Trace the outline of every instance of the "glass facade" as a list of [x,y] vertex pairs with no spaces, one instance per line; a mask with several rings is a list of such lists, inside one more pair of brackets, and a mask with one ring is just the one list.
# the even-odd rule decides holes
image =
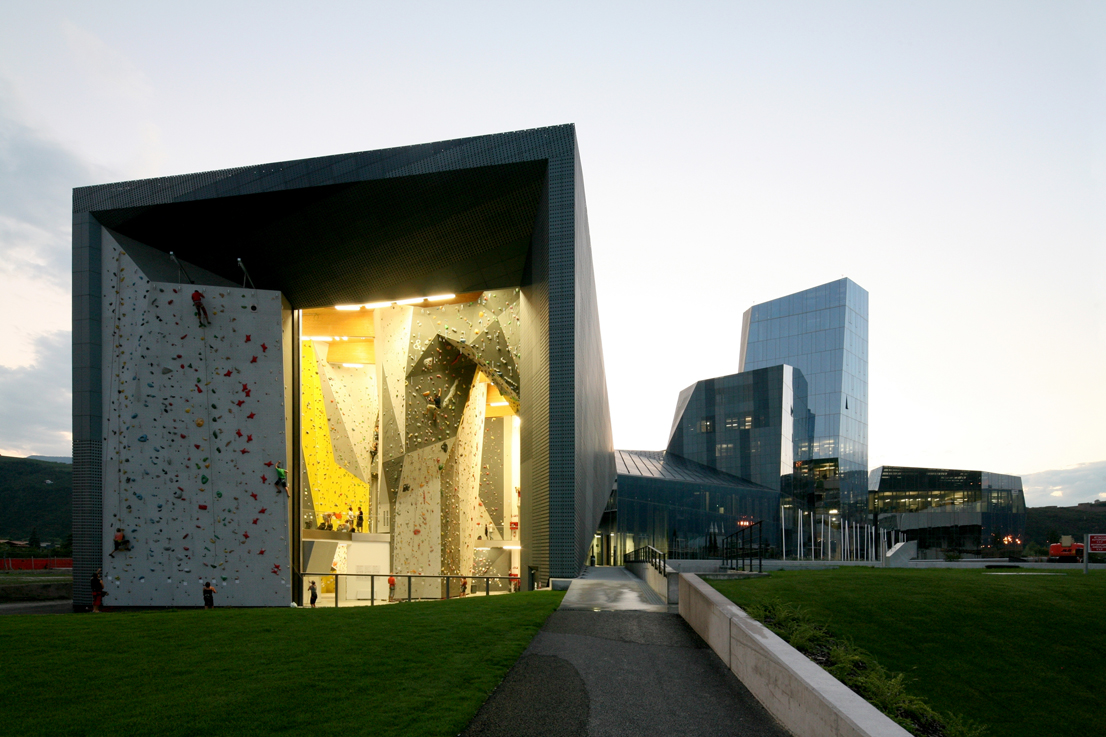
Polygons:
[[780,365],[767,368],[700,381],[681,392],[667,448],[669,452],[786,494],[797,493],[792,483],[795,464],[809,458],[811,423],[806,404],[807,383],[802,373],[790,366]]
[[1004,555],[1020,551],[1025,538],[1026,511],[1021,477],[983,471],[882,466],[872,470],[869,482],[868,508],[875,522],[883,529],[900,531],[910,540],[918,540],[920,557],[937,557],[949,551],[968,556]]
[[753,306],[743,316],[740,368],[742,373],[783,364],[795,367],[804,376],[807,387],[806,403],[812,416],[809,453],[802,453],[796,468],[803,480],[796,487],[805,485],[813,496],[810,509],[820,515],[838,514],[851,521],[862,521],[866,512],[867,466],[868,293],[858,285],[846,278]]
[[756,521],[765,520],[765,543],[778,546],[779,530],[779,494],[773,490],[664,451],[615,451],[618,480],[603,517],[593,548],[596,563],[602,565],[621,565],[624,556],[639,547],[649,545],[667,553],[671,557],[717,557],[724,537]]

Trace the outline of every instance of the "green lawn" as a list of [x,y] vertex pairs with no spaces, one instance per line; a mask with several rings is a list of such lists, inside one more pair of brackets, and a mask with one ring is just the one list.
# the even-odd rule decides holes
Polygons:
[[234,609],[0,617],[0,651],[3,655],[5,687],[0,690],[0,731],[10,735],[185,735],[288,734],[457,735],[510,668],[564,595],[558,592],[533,592],[450,601],[335,609]]
[[1061,575],[990,575],[978,570],[894,570],[844,568],[820,571],[773,572],[770,577],[740,581],[709,581],[722,593],[742,607],[775,599],[804,606],[835,634],[870,652],[885,668],[907,674],[911,692],[928,700],[938,711],[958,713],[988,726],[993,737],[1040,737],[1044,735],[1085,734],[1100,731],[1104,716],[1102,695],[1106,680],[1106,572],[1072,573]]

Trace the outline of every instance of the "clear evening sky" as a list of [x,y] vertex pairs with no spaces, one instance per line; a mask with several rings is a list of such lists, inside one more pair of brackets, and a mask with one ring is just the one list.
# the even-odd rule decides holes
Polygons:
[[1030,503],[1071,503],[1106,497],[1106,26],[1106,4],[1073,2],[367,3],[5,2],[0,7],[0,454],[69,455],[70,196],[76,186],[395,146],[569,122],[576,123],[584,168],[616,448],[663,448],[679,390],[698,379],[737,371],[741,313],[750,305],[848,275],[870,292],[869,463],[982,469],[1027,476]]

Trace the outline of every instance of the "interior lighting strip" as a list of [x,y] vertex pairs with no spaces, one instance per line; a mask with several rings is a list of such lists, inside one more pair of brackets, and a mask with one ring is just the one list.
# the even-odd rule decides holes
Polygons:
[[342,311],[355,311],[363,309],[370,310],[392,306],[407,305],[411,305],[449,300],[455,298],[456,294],[445,294],[422,297],[418,297],[400,300],[351,305],[336,305],[335,309]]

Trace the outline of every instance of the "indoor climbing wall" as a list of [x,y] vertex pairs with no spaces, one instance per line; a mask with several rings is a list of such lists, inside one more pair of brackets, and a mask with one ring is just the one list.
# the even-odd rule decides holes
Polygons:
[[[275,464],[286,458],[280,293],[232,287],[150,282],[105,231],[103,267],[104,424],[103,493],[104,577],[112,606],[201,606],[203,581],[214,583],[218,606],[280,606],[289,603],[288,496],[276,486]],[[202,326],[191,301],[193,291],[201,292],[209,323]],[[131,549],[113,552],[115,529],[122,528]]]
[[[333,393],[323,377],[328,369],[325,359],[326,342],[301,340],[301,424],[303,457],[309,484],[314,519],[304,520],[309,524],[318,525],[327,513],[341,515],[343,522],[350,507],[355,511],[360,506],[367,511],[369,505],[370,487],[359,474],[352,473],[340,463],[340,459],[348,463],[356,460],[346,432],[338,433],[330,418],[340,419],[339,412],[333,404]],[[337,433],[344,438],[347,445],[336,448],[331,441]],[[324,382],[328,390],[324,394]]]
[[368,484],[372,477],[373,457],[371,451],[375,425],[378,414],[378,406],[375,365],[352,366],[330,363],[320,358],[319,369],[323,387],[332,442],[338,464]]
[[445,519],[443,543],[446,548],[446,573],[471,575],[473,571],[473,557],[477,537],[482,536],[484,527],[489,521],[480,502],[480,489],[481,481],[480,466],[484,436],[483,427],[485,422],[487,381],[479,374],[470,391],[456,439],[444,469],[443,515]]

